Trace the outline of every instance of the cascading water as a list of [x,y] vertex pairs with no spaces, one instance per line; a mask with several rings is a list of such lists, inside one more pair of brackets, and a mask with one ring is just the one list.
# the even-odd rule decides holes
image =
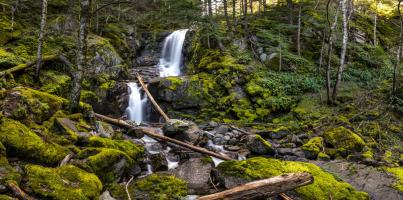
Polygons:
[[165,39],[161,57],[159,63],[159,65],[160,77],[179,76],[181,72],[180,69],[183,62],[182,53],[182,51],[184,43],[188,29],[181,29],[183,30],[179,30],[175,31],[171,34]]
[[129,92],[129,104],[126,110],[127,115],[129,120],[136,122],[139,125],[143,120],[144,116],[144,105],[145,105],[147,101],[147,97],[142,98],[141,95],[141,88],[134,82],[130,82],[129,84],[128,82]]

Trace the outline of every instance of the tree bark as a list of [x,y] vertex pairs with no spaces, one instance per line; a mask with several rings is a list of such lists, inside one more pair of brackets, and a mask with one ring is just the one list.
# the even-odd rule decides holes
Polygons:
[[15,196],[19,198],[17,199],[26,200],[36,200],[35,198],[31,197],[24,192],[20,187],[13,182],[11,182],[7,184],[7,186],[10,190],[11,191],[12,191]]
[[228,30],[231,30],[231,26],[228,14],[228,7],[227,0],[223,0],[224,11],[224,15],[225,17],[226,23]]
[[303,186],[313,183],[313,176],[306,172],[302,173],[294,173],[286,174],[274,177],[267,179],[260,180],[252,182],[239,186],[233,188],[225,191],[209,195],[200,197],[196,200],[217,200],[221,199],[230,200],[255,199],[257,198],[262,199],[287,191]]
[[208,15],[211,16],[213,15],[212,8],[212,0],[207,0],[208,8]]
[[336,80],[333,90],[332,98],[334,103],[337,99],[338,92],[340,85],[341,81],[344,69],[345,69],[345,61],[348,43],[348,22],[349,14],[347,8],[347,6],[348,0],[340,0],[342,10],[343,14],[342,22],[343,34],[342,45],[340,59],[340,64],[338,68]]
[[399,0],[398,5],[398,12],[400,20],[400,28],[399,45],[397,53],[397,59],[396,63],[394,67],[393,74],[392,95],[396,96],[397,94],[397,88],[399,87],[400,65],[400,64],[403,52],[403,17],[401,11],[401,4],[403,1],[401,0]]
[[250,0],[250,5],[249,3],[250,9],[250,13],[253,14],[253,0]]
[[86,68],[87,62],[86,56],[87,52],[87,44],[88,26],[91,15],[91,8],[92,0],[80,0],[80,7],[81,9],[80,14],[80,18],[78,38],[77,51],[77,60],[76,69],[73,75],[72,88],[70,98],[70,111],[74,112],[78,110],[81,93],[81,87],[83,77],[84,69]]
[[331,1],[332,0],[328,0],[327,7],[327,17],[329,29],[328,42],[329,42],[328,47],[328,56],[326,72],[326,84],[327,98],[327,102],[329,105],[332,101],[331,94],[331,62],[333,47],[333,42],[334,38],[333,34],[335,27],[336,29],[338,19],[339,9],[340,5],[337,6],[336,13],[334,17],[334,21],[332,25],[331,24],[329,17],[329,9]]
[[322,37],[322,39],[321,48],[319,61],[319,65],[317,69],[317,73],[319,76],[320,72],[321,67],[322,69],[323,61],[323,56],[325,48],[325,40],[326,36],[324,31]]
[[215,157],[224,160],[233,160],[233,159],[225,155],[220,154],[210,151],[207,150],[203,148],[199,147],[171,138],[161,135],[156,132],[158,132],[156,128],[145,127],[135,126],[131,125],[124,121],[123,120],[115,119],[95,113],[95,117],[99,119],[115,125],[129,129],[133,129],[135,131],[139,131],[146,135],[147,135],[156,139],[165,141],[174,144],[181,146],[196,152]]
[[146,93],[148,97],[158,112],[162,115],[166,122],[167,121],[169,120],[169,118],[157,103],[149,91],[147,87],[144,83],[141,76],[137,73],[136,76],[140,84]]
[[298,56],[301,56],[301,24],[302,18],[301,20],[302,16],[302,5],[299,6],[298,17],[298,24],[297,39],[297,50]]
[[38,41],[37,56],[37,62],[36,69],[35,78],[37,81],[39,80],[40,72],[42,64],[42,50],[44,37],[46,25],[47,15],[47,7],[48,1],[46,0],[42,0],[42,11],[40,28]]
[[375,0],[375,5],[374,20],[373,35],[374,36],[373,39],[373,45],[376,46],[377,44],[377,18],[378,18],[377,16],[378,4],[377,0]]
[[243,0],[243,12],[245,17],[247,14],[248,6],[247,8],[248,2],[247,0]]

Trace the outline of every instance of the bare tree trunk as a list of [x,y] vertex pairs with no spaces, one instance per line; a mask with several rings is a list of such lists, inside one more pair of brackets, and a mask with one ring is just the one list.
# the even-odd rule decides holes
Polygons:
[[374,38],[373,36],[373,45],[376,46],[377,44],[377,18],[378,18],[377,16],[378,4],[377,0],[375,0],[376,9],[375,10],[374,17],[374,21],[373,34]]
[[403,0],[399,0],[398,5],[398,12],[400,19],[400,28],[399,45],[397,53],[397,59],[396,63],[394,67],[393,78],[392,93],[394,96],[397,95],[397,89],[399,86],[400,67],[401,57],[402,59],[403,45],[403,17],[401,11],[401,4],[403,1]]
[[84,70],[86,67],[87,62],[86,58],[87,50],[87,45],[88,25],[91,13],[90,11],[92,3],[92,0],[80,0],[80,7],[81,8],[80,15],[80,20],[78,38],[78,42],[76,70],[73,74],[72,89],[70,99],[70,109],[73,113],[78,110],[80,100],[81,92],[81,85],[83,77]]
[[250,13],[253,14],[253,0],[250,0],[250,5],[249,3],[250,9]]
[[299,6],[298,19],[298,26],[297,41],[297,48],[298,56],[301,56],[301,24],[302,18],[301,20],[302,14],[302,5]]
[[228,7],[227,0],[223,0],[224,8],[224,14],[228,30],[230,31],[231,30],[231,26],[228,14]]
[[263,11],[266,12],[267,10],[267,5],[268,7],[267,3],[267,0],[263,0]]
[[38,41],[37,56],[37,62],[36,69],[35,78],[37,81],[39,80],[40,72],[42,64],[42,50],[44,37],[46,25],[47,13],[47,4],[48,4],[47,0],[42,0],[42,12],[40,28]]
[[243,0],[243,8],[244,16],[248,15],[247,14],[248,6],[247,8],[248,2],[247,0]]
[[319,62],[319,65],[317,69],[317,73],[319,74],[323,64],[323,56],[325,48],[325,40],[326,36],[324,30],[323,33],[321,47]]
[[212,0],[207,0],[208,6],[208,15],[211,16],[213,15],[212,8]]
[[293,14],[292,12],[294,7],[293,5],[293,1],[291,0],[287,0],[287,6],[289,10],[288,21],[289,19],[289,24],[293,24]]
[[345,59],[347,50],[348,40],[348,20],[349,14],[347,9],[347,5],[348,1],[346,0],[340,0],[342,10],[343,14],[342,22],[343,34],[342,45],[340,59],[340,64],[337,73],[336,81],[333,89],[333,93],[332,95],[333,101],[336,101],[337,96],[340,85],[340,84],[345,66]]
[[232,13],[233,27],[233,31],[235,32],[237,31],[237,27],[236,12],[236,0],[232,0]]
[[282,47],[280,39],[281,39],[280,34],[280,29],[278,34],[279,44],[279,67],[278,71],[280,72],[282,69]]
[[334,38],[333,34],[334,30],[336,27],[338,19],[339,9],[340,5],[338,5],[334,19],[333,25],[331,25],[329,17],[329,8],[331,1],[332,0],[328,0],[327,7],[327,17],[329,29],[328,42],[329,42],[328,47],[328,56],[326,72],[326,82],[327,98],[327,102],[330,103],[332,102],[331,93],[331,63],[333,43]]

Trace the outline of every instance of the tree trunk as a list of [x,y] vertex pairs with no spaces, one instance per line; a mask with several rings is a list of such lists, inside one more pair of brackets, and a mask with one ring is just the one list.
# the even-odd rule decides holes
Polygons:
[[228,14],[228,7],[227,0],[223,0],[224,8],[224,14],[226,22],[227,27],[229,31],[231,30],[231,26]]
[[313,176],[306,172],[301,173],[294,173],[286,174],[274,177],[267,179],[260,180],[241,185],[225,191],[197,198],[197,200],[219,200],[223,199],[228,200],[257,199],[265,199],[268,197],[276,195],[286,191],[292,190],[297,188],[303,186],[313,183],[314,179]]
[[333,90],[333,92],[332,96],[334,103],[337,99],[338,92],[340,85],[341,81],[344,69],[345,69],[345,59],[347,50],[348,40],[348,20],[349,14],[347,8],[347,0],[340,0],[342,10],[343,14],[342,29],[343,27],[343,35],[341,51],[340,60],[340,64],[338,68],[336,80]]
[[398,5],[398,12],[400,20],[400,28],[399,45],[397,53],[397,59],[396,63],[394,67],[393,74],[393,78],[392,93],[395,97],[397,94],[397,89],[399,86],[400,67],[401,57],[402,59],[403,45],[403,17],[401,11],[401,4],[403,1],[401,0],[399,0]]
[[329,29],[328,42],[329,42],[328,47],[328,56],[326,72],[326,83],[327,99],[327,103],[331,103],[332,102],[331,93],[331,63],[333,43],[334,38],[333,34],[335,27],[336,29],[338,19],[339,9],[340,5],[338,5],[334,19],[333,25],[331,25],[329,18],[329,8],[331,1],[332,0],[328,0],[327,7],[327,17]]
[[322,39],[321,48],[319,61],[319,65],[317,69],[317,73],[319,76],[320,72],[321,67],[322,69],[323,61],[323,56],[325,48],[325,40],[326,36],[324,30],[323,32]]
[[373,36],[373,45],[376,46],[377,44],[377,18],[378,18],[377,16],[378,4],[377,0],[375,0],[375,5],[376,7],[374,15],[374,21],[373,34],[374,38]]
[[291,0],[287,0],[287,6],[289,10],[288,20],[290,25],[294,24],[293,21],[293,12],[292,14],[294,6],[293,5],[293,1]]
[[302,18],[301,20],[302,16],[302,5],[299,6],[298,19],[298,25],[297,40],[297,48],[298,56],[301,56],[301,24]]
[[250,5],[249,3],[250,9],[250,13],[253,14],[253,0],[250,0]]
[[40,72],[42,64],[42,50],[44,37],[46,25],[47,13],[47,4],[48,4],[47,0],[42,0],[42,12],[40,28],[38,41],[37,56],[37,62],[36,69],[35,78],[37,81],[39,80]]
[[243,8],[244,16],[248,15],[247,14],[248,6],[247,8],[248,2],[247,0],[243,0]]
[[77,57],[76,70],[73,74],[72,88],[70,98],[70,109],[73,113],[78,110],[81,94],[81,85],[83,77],[84,69],[86,69],[87,60],[86,59],[87,49],[87,45],[88,25],[91,13],[90,11],[92,2],[92,0],[80,0],[80,6],[81,10],[80,13],[79,34],[78,32]]
[[213,15],[212,8],[212,0],[207,0],[208,8],[208,15],[211,16]]

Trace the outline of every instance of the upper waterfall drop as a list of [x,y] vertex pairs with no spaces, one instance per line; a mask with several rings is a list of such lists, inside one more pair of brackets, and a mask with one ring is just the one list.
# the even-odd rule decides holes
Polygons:
[[142,98],[141,95],[141,87],[138,87],[137,83],[133,82],[129,82],[131,83],[128,83],[129,93],[129,98],[128,107],[126,108],[126,112],[129,120],[136,122],[139,125],[144,119],[144,105],[147,101],[147,97]]
[[183,62],[182,53],[182,51],[184,43],[188,29],[183,29],[175,31],[171,34],[165,39],[161,57],[159,63],[159,67],[160,77],[179,76],[181,73],[180,69]]

